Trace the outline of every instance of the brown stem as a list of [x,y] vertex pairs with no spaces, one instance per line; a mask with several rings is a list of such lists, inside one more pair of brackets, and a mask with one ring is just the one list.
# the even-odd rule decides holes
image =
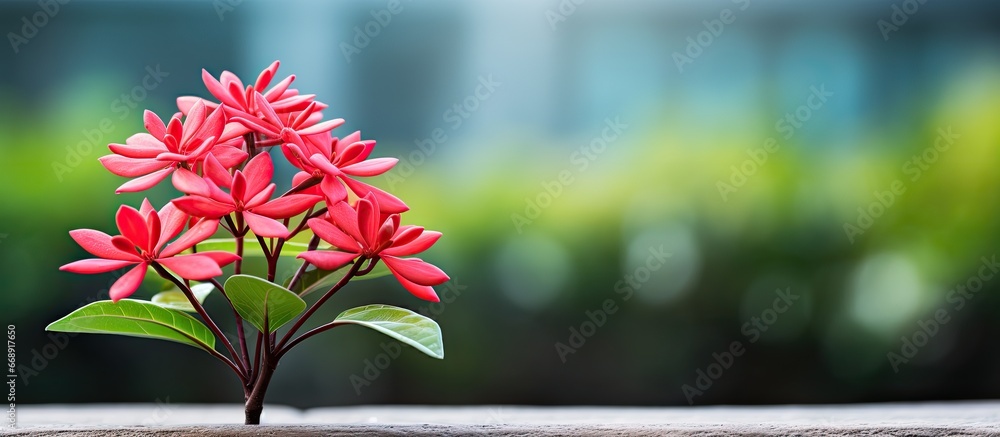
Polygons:
[[[215,336],[221,340],[228,350],[232,358],[239,363],[239,356],[232,344],[207,313],[204,308],[194,295],[192,291],[181,281],[168,272],[161,266],[155,262],[150,264],[162,277],[171,281],[182,291],[208,326]],[[246,369],[241,364],[238,366],[229,359],[224,360],[234,369],[242,382],[246,383],[248,374]]]
[[[270,335],[264,333],[263,338],[263,360],[259,367],[259,373],[246,400],[245,411],[245,424],[250,425],[259,425],[263,406],[264,398],[277,364],[276,358],[272,355],[271,346],[269,341]],[[265,313],[264,324],[264,332],[269,332],[268,321]]]
[[362,254],[355,262],[347,274],[336,284],[329,290],[302,315],[291,328],[276,345],[275,350],[281,350],[284,344],[286,344],[296,332],[308,319],[312,314],[340,289],[346,285],[358,272],[361,266],[365,262],[365,258]]

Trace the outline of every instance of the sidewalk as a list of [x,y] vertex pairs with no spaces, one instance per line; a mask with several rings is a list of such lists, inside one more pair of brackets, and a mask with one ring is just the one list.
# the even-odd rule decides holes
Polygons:
[[261,435],[465,435],[476,434],[532,436],[537,435],[669,435],[685,436],[785,434],[806,435],[1000,435],[1000,402],[973,402],[865,404],[847,405],[740,407],[728,406],[706,407],[553,407],[497,406],[445,407],[415,406],[369,406],[320,408],[301,410],[283,406],[268,405],[260,427],[243,426],[242,405],[143,404],[19,405],[19,429],[0,429],[3,435],[223,435],[238,436]]

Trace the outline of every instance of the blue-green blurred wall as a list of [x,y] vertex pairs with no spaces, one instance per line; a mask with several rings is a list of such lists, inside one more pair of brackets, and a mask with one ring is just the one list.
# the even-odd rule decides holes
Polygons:
[[[375,155],[401,157],[400,169],[374,183],[398,193],[414,208],[404,220],[443,231],[446,237],[425,256],[454,277],[448,304],[425,308],[443,327],[448,357],[441,363],[407,349],[373,377],[385,338],[360,330],[329,333],[289,355],[276,375],[268,401],[303,406],[372,403],[677,404],[835,402],[996,397],[1000,392],[998,279],[958,303],[953,290],[978,274],[983,261],[999,252],[997,177],[1000,104],[1000,10],[996,2],[927,0],[886,38],[880,29],[906,1],[587,1],[569,9],[570,1],[406,1],[365,45],[358,35],[390,2],[254,1],[72,1],[61,5],[25,43],[10,43],[48,2],[0,1],[0,29],[9,45],[0,48],[0,323],[17,325],[19,363],[35,370],[18,389],[22,402],[154,401],[238,403],[240,390],[225,368],[192,348],[137,339],[87,336],[52,342],[42,327],[87,301],[102,297],[114,275],[81,276],[57,271],[59,265],[85,256],[66,233],[82,226],[111,232],[118,203],[138,204],[142,196],[112,194],[122,181],[98,165],[107,145],[142,130],[141,109],[170,115],[177,95],[206,95],[199,72],[232,70],[249,82],[271,60],[282,59],[280,74],[297,74],[296,87],[331,105],[326,115],[348,120],[340,135],[357,129],[379,142]],[[370,301],[424,307],[388,278],[344,291],[322,316]],[[735,341],[746,350],[701,394],[686,397],[683,385],[697,386],[699,376]],[[897,180],[906,187],[861,235],[844,231]],[[949,317],[906,364],[891,359],[940,309]],[[734,20],[679,69],[677,57],[728,8]],[[610,299],[616,309],[574,353],[559,349]],[[933,148],[940,128],[960,136],[914,179],[913,157]],[[810,102],[813,86],[833,93],[793,130],[777,122]],[[799,297],[757,336],[751,323],[774,305],[778,289]],[[750,174],[740,169],[770,138],[780,147]],[[627,126],[600,150],[590,148],[615,119]],[[660,247],[669,255],[641,283],[632,283]],[[159,205],[177,194],[166,183],[148,194]],[[167,73],[152,87],[140,87],[152,68]],[[452,105],[468,101],[477,108],[457,118]],[[133,108],[122,100],[122,93],[143,97]],[[221,299],[209,299],[210,310],[226,313]],[[499,82],[475,98],[478,85]],[[437,128],[446,139],[429,146]]]

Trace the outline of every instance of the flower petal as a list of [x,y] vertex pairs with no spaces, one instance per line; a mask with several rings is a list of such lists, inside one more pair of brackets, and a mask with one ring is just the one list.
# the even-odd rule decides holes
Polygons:
[[182,278],[194,280],[205,280],[213,278],[222,274],[220,267],[212,257],[198,254],[187,255],[156,259],[157,262],[175,273]]
[[274,168],[272,160],[268,153],[260,153],[248,162],[242,171],[246,179],[247,184],[246,188],[251,197],[265,188],[270,183],[273,176]]
[[359,242],[332,223],[321,218],[313,218],[308,221],[308,225],[311,230],[324,241],[332,245],[337,248],[345,250],[360,250],[361,246]]
[[401,258],[386,255],[381,258],[393,273],[417,284],[429,286],[442,284],[451,278],[439,268],[418,258]]
[[262,205],[251,208],[254,213],[273,218],[287,218],[292,217],[305,211],[323,199],[321,196],[301,194],[292,194],[272,200]]
[[324,270],[334,270],[352,261],[360,255],[359,253],[346,252],[327,250],[319,250],[315,251],[307,251],[299,254],[297,258],[303,259],[314,265],[318,268]]
[[407,243],[399,245],[395,245],[382,251],[381,254],[393,256],[410,256],[425,251],[438,241],[442,234],[435,231],[423,231],[417,238]]
[[162,231],[159,239],[154,248],[154,252],[158,251],[163,247],[165,243],[176,237],[182,230],[189,217],[187,214],[177,208],[172,202],[169,202],[162,207],[158,213],[162,226]]
[[136,264],[137,261],[114,260],[108,259],[92,258],[77,261],[64,265],[59,268],[62,271],[68,271],[73,273],[86,274],[95,274],[104,273],[119,269],[131,265]]
[[362,199],[359,199],[356,206],[358,218],[358,226],[365,243],[368,248],[374,247],[377,243],[376,237],[380,223],[378,221],[380,214],[377,203],[374,199],[374,196],[366,196]]
[[361,243],[365,242],[358,227],[358,218],[357,211],[346,202],[341,201],[328,208],[328,212],[334,224],[344,231],[355,240]]
[[112,242],[112,237],[102,232],[88,229],[77,229],[69,232],[70,236],[85,250],[92,255],[102,258],[114,260],[131,261],[137,261],[140,259],[133,248],[131,252],[123,250],[115,246]]
[[124,298],[131,296],[139,287],[147,272],[147,263],[143,262],[134,267],[116,281],[111,287],[109,291],[109,296],[114,303]]
[[143,116],[144,126],[151,136],[161,141],[166,132],[166,128],[161,118],[153,112],[149,110],[144,110]]
[[389,268],[394,276],[406,290],[415,296],[421,299],[433,302],[439,302],[439,298],[432,287],[418,284],[411,281],[402,276],[390,266]]
[[376,158],[349,165],[341,168],[344,173],[354,176],[369,177],[380,175],[390,170],[399,160],[395,158]]
[[130,158],[120,155],[112,154],[103,156],[99,158],[100,163],[108,170],[115,175],[126,177],[139,177],[172,165],[169,162],[159,161],[154,158]]
[[328,132],[344,124],[345,120],[338,118],[319,123],[304,129],[297,130],[297,133],[304,136],[307,135],[311,135],[321,133]]
[[171,201],[177,208],[192,216],[199,217],[204,217],[214,219],[227,215],[235,210],[235,205],[221,203],[214,200],[198,196],[184,196]]
[[192,195],[205,196],[209,196],[209,188],[207,184],[203,179],[193,172],[184,168],[180,168],[173,173],[172,178],[172,185],[178,190],[186,194]]
[[341,177],[345,184],[356,194],[361,198],[371,192],[377,199],[382,212],[387,214],[400,213],[407,211],[410,208],[398,198],[382,190],[372,186],[347,177]]
[[236,147],[219,145],[212,149],[211,154],[215,155],[215,156],[223,168],[232,168],[236,167],[248,158],[249,154]]
[[116,214],[116,224],[121,234],[141,249],[148,251],[150,249],[149,238],[149,233],[146,222],[142,215],[135,209],[126,205],[122,205],[118,210]]
[[157,255],[162,258],[170,257],[186,250],[212,236],[218,229],[219,219],[206,219],[200,221],[179,238],[172,243],[168,245]]
[[168,176],[175,169],[171,166],[138,178],[133,179],[123,184],[116,189],[116,195],[125,192],[137,192],[146,190],[156,185]]
[[222,251],[207,251],[205,252],[199,252],[198,255],[206,256],[212,259],[221,267],[227,265],[240,259],[240,257],[233,253]]
[[270,238],[287,238],[289,234],[289,230],[281,223],[274,219],[253,213],[248,211],[243,211],[243,217],[250,229],[258,236]]

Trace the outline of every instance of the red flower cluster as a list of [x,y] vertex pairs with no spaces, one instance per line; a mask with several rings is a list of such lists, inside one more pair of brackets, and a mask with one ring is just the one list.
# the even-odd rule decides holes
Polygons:
[[[326,105],[290,87],[296,77],[289,76],[269,88],[280,64],[276,60],[249,86],[231,73],[225,70],[217,79],[203,69],[202,78],[209,92],[218,102],[190,96],[177,98],[178,112],[166,123],[152,111],[144,111],[145,133],[134,134],[123,144],[109,144],[112,153],[99,160],[112,173],[132,179],[120,186],[116,192],[138,192],[152,188],[171,175],[172,185],[184,194],[156,211],[146,199],[139,211],[123,205],[116,216],[119,234],[113,237],[95,230],[74,230],[69,233],[79,245],[96,257],[64,265],[61,270],[88,274],[101,273],[135,265],[111,287],[110,297],[116,301],[134,294],[150,265],[166,268],[185,280],[208,280],[222,275],[222,267],[240,259],[237,253],[213,251],[180,255],[214,234],[224,220],[226,230],[240,240],[250,232],[259,237],[277,239],[277,246],[307,227],[287,228],[290,218],[308,211],[305,225],[332,248],[305,252],[298,257],[329,271],[361,258],[384,262],[406,289],[421,299],[438,301],[432,287],[450,279],[442,270],[417,258],[400,258],[420,253],[433,245],[442,234],[414,226],[400,226],[400,214],[409,209],[405,203],[391,194],[355,179],[382,175],[399,162],[393,158],[370,158],[376,142],[362,139],[359,131],[338,139],[330,131],[344,123],[343,119],[322,120]],[[269,149],[277,145],[290,163],[301,171],[292,178],[292,189],[275,198],[274,167]]]

